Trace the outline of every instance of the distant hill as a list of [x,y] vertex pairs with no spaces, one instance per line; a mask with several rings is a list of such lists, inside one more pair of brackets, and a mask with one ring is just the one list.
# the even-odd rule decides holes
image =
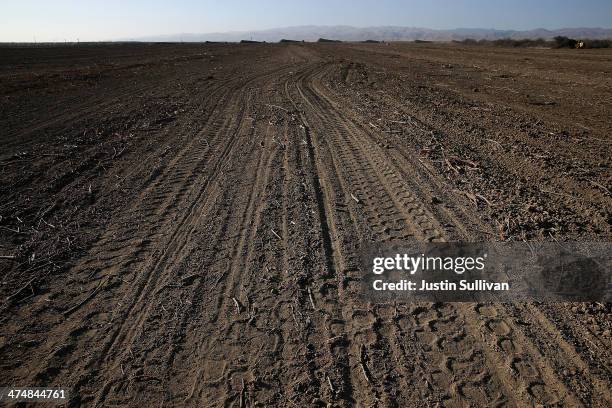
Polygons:
[[539,38],[550,39],[559,35],[580,39],[612,39],[612,29],[604,28],[566,28],[553,30],[543,29],[538,29],[522,31],[475,28],[462,28],[446,30],[438,30],[425,28],[394,26],[367,27],[363,28],[348,26],[299,26],[252,31],[198,34],[189,33],[169,35],[152,36],[139,38],[127,38],[122,40],[173,42],[181,42],[221,41],[238,42],[242,40],[256,41],[277,42],[283,39],[301,41],[316,41],[320,38],[342,41],[364,41],[368,40],[387,41],[412,41],[416,40],[433,41],[439,41],[462,40],[467,38],[492,40],[504,38],[519,39],[530,38],[534,39]]

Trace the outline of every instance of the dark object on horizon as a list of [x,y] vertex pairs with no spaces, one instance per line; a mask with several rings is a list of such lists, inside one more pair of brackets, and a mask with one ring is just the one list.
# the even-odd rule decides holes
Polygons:
[[362,43],[381,43],[381,41],[373,40],[370,39],[362,41]]
[[552,47],[552,43],[543,39],[524,39],[516,40],[508,38],[493,40],[477,40],[470,38],[460,41],[455,41],[453,42],[468,45],[490,45],[504,47]]
[[317,41],[317,42],[322,43],[338,43],[342,41],[336,40],[321,38],[319,38]]
[[493,40],[492,44],[497,46],[516,47],[546,47],[552,44],[543,39],[539,38],[537,39],[522,39],[518,40],[506,39]]
[[542,38],[534,39],[522,39],[516,40],[508,38],[493,40],[477,40],[470,38],[460,41],[452,41],[455,43],[466,45],[488,45],[504,47],[510,47],[525,48],[534,47],[557,48],[612,48],[612,40],[603,40],[593,39],[577,40],[562,36],[557,36],[553,41],[549,41]]
[[261,41],[249,40],[242,40],[239,42],[245,44],[258,43],[262,43]]
[[417,40],[419,39],[415,40],[414,39],[414,43],[430,43],[433,41],[421,40]]
[[599,39],[595,39],[593,40],[583,40],[584,46],[583,48],[612,48],[612,40]]
[[577,48],[581,49],[586,48],[612,48],[612,39],[588,39],[578,40],[570,38],[563,36],[555,36],[554,40],[556,44],[556,48]]
[[554,40],[556,44],[556,48],[576,48],[577,42],[577,40],[563,36],[556,36],[555,35]]
[[302,42],[304,41],[292,40],[286,39],[282,39],[278,42],[281,43],[297,43]]

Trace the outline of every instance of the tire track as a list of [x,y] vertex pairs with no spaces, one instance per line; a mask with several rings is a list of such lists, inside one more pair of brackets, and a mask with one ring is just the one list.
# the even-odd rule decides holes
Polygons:
[[[291,86],[285,83],[285,92],[292,105],[297,112],[304,137],[308,169],[312,177],[311,184],[315,198],[325,263],[324,269],[316,276],[312,277],[323,281],[318,292],[321,296],[320,302],[318,296],[309,293],[316,313],[321,314],[323,321],[319,323],[324,329],[326,359],[331,362],[331,367],[326,371],[329,393],[329,397],[333,400],[337,398],[350,406],[360,397],[355,394],[355,361],[347,346],[351,343],[345,328],[346,317],[337,301],[342,297],[344,282],[342,275],[349,267],[340,254],[337,227],[332,221],[334,217],[330,204],[337,202],[338,198],[334,196],[334,191],[330,184],[338,181],[330,172],[322,167],[320,148],[312,134],[312,129],[298,102],[303,100],[300,86],[304,73],[297,75]],[[293,97],[293,92],[298,93]],[[308,290],[312,292],[309,286]]]
[[[522,398],[527,401],[535,401],[535,403],[549,403],[560,401],[572,404],[578,404],[574,394],[567,389],[549,364],[539,364],[537,369],[529,362],[531,358],[518,360],[518,356],[509,364],[504,362],[503,365],[509,365],[510,369],[520,366],[522,371],[518,372],[519,376],[531,377],[524,370],[532,370],[536,375],[537,380],[526,382],[526,393]],[[471,376],[478,379],[470,384],[464,384],[458,383],[455,388],[461,396],[466,397],[466,385],[482,390],[494,386],[492,391],[488,391],[490,403],[503,402],[506,397],[496,393],[495,388],[499,389],[502,383],[511,384],[512,380],[495,367],[500,363],[495,356],[496,348],[492,346],[486,355],[489,361],[485,364],[491,367],[480,375]],[[383,169],[383,175],[391,178],[391,185],[395,187],[397,178],[392,175],[392,171],[377,152],[378,147],[376,143],[371,143],[367,149],[378,166]],[[522,336],[521,340],[526,347],[530,356],[538,355],[537,349],[526,337]],[[453,318],[459,317],[463,320],[478,319],[473,314],[461,308]],[[505,381],[493,381],[498,385],[492,384],[490,372],[497,372]],[[473,339],[472,343],[477,343],[479,329],[474,328],[470,334]],[[353,135],[370,133],[356,126],[352,129]],[[330,101],[328,106],[323,107],[320,111],[333,111],[335,105]],[[315,81],[314,90],[322,94],[321,85]],[[348,141],[348,137],[341,142],[337,149],[341,149]],[[516,329],[515,325],[504,319],[503,323]],[[546,388],[551,390],[554,395],[548,395],[542,390]],[[504,394],[511,395],[512,389],[507,387]],[[470,230],[463,225],[459,230],[463,232]],[[439,345],[443,343],[443,339],[438,338],[435,342]],[[426,214],[426,218],[432,218],[432,214]],[[483,383],[481,379],[485,379],[488,383]],[[464,235],[464,238],[472,238]],[[430,324],[438,322],[434,320]],[[477,354],[483,354],[479,350]],[[521,361],[520,365],[515,362]],[[460,216],[454,219],[459,220]]]
[[[547,384],[554,384],[554,392],[559,395],[553,398],[544,392],[540,383],[533,381],[528,384],[527,398],[533,399],[538,403],[555,401],[555,398],[569,401],[573,404],[577,404],[575,395],[580,392],[580,388],[575,388],[570,392],[561,379],[563,364],[553,362],[553,359],[549,357],[549,361],[559,368],[554,371],[550,365],[541,366],[540,368],[548,377]],[[467,231],[474,231],[474,228],[455,223],[461,233],[460,238],[471,240],[475,238],[475,234]],[[531,355],[535,356],[543,354],[528,337],[522,337],[525,342],[532,343],[530,347],[526,347],[531,351]],[[523,371],[540,372],[535,368],[531,368],[532,363],[526,363],[524,357],[519,364],[509,364],[513,367],[517,366],[526,367]],[[599,389],[599,394],[604,400],[609,397],[602,393],[602,384],[596,381],[594,385],[595,389]],[[500,315],[512,315],[506,307],[499,310]],[[483,226],[477,226],[476,231],[487,231]],[[542,320],[537,322],[545,328],[546,322]],[[551,356],[555,356],[551,349],[546,355]],[[583,380],[589,382],[586,378],[593,378],[592,373]],[[520,327],[510,324],[516,329],[520,329]],[[563,343],[558,343],[559,347],[563,347]],[[520,357],[516,357],[514,360],[519,361]],[[457,221],[460,217],[452,217]],[[536,313],[537,308],[533,308],[534,312]],[[581,366],[586,367],[583,361]],[[501,342],[506,342],[505,337]],[[504,320],[508,323],[508,318]],[[403,157],[407,157],[404,153]],[[514,369],[515,373],[518,370]]]
[[[138,283],[136,291],[131,294],[134,300],[130,302],[130,309],[111,312],[116,316],[126,316],[135,305],[144,301],[144,297],[156,283],[156,275],[139,274],[132,268],[140,262],[146,262],[138,269],[145,271],[156,266],[149,255],[161,256],[156,252],[151,253],[161,243],[157,242],[161,237],[172,243],[176,235],[163,236],[162,230],[172,224],[176,225],[175,234],[179,227],[187,222],[185,218],[194,212],[194,206],[198,201],[198,196],[190,197],[193,203],[185,208],[187,216],[177,224],[171,216],[175,207],[187,196],[188,187],[205,173],[203,168],[212,152],[216,150],[221,153],[211,171],[213,175],[205,181],[200,196],[206,191],[206,187],[219,172],[220,164],[232,149],[233,138],[228,138],[223,130],[229,123],[213,122],[208,128],[212,130],[213,139],[204,145],[196,137],[173,161],[139,198],[144,202],[137,202],[133,205],[134,211],[144,216],[146,220],[152,220],[164,215],[170,217],[165,225],[163,219],[157,219],[155,223],[133,229],[128,222],[118,224],[119,230],[110,229],[100,242],[100,248],[92,250],[93,260],[78,266],[77,275],[87,273],[86,279],[96,276],[95,282],[92,286],[98,285],[102,289],[97,297],[113,298],[108,290],[117,291],[126,280],[124,270],[132,270],[130,275],[136,277]],[[73,330],[60,326],[56,328],[57,332],[75,333],[68,338],[68,348],[73,348],[77,341],[84,344],[94,343],[93,339],[85,338],[98,329],[91,329],[100,325],[95,319],[96,314],[84,318],[80,311],[69,309],[70,315],[77,314],[75,321],[82,319],[86,322]],[[66,356],[53,353],[51,358],[42,360],[48,362],[42,364],[35,378],[49,382],[61,372],[54,367],[70,365],[61,362]],[[88,365],[96,361],[102,361],[107,350],[112,349],[116,341],[121,341],[124,335],[130,336],[129,332],[119,337],[120,327],[113,336],[108,336],[101,355],[94,356]],[[222,112],[227,107],[212,113],[227,122],[233,115]],[[100,306],[100,299],[94,301],[93,307],[101,312],[109,306]],[[232,104],[238,103],[242,95],[234,92]],[[226,147],[220,151],[216,140],[225,140]],[[130,238],[118,243],[113,238],[130,235]],[[123,250],[124,245],[137,245],[128,253]],[[142,230],[150,234],[143,238],[134,237]],[[98,313],[104,320],[109,312]],[[164,263],[157,262],[157,268],[163,268]],[[148,280],[145,276],[153,276],[155,281]],[[124,260],[118,259],[118,255],[123,255]],[[232,93],[230,88],[223,93]],[[128,217],[133,219],[133,215],[128,213]],[[143,324],[141,320],[135,327]],[[222,103],[228,105],[227,100]],[[134,285],[134,281],[127,284]]]
[[[365,207],[375,213],[374,209],[397,215],[406,223],[405,227],[416,239],[445,240],[442,228],[431,222],[435,217],[418,203],[418,199],[402,186],[401,178],[396,170],[384,160],[378,151],[379,147],[366,138],[356,137],[365,133],[362,129],[333,114],[335,107],[330,103],[316,97],[317,88],[316,82],[308,96],[318,102],[319,106],[312,106],[313,110],[332,115],[334,122],[325,123],[325,114],[321,113],[320,117],[323,122],[321,128],[337,138],[338,142],[330,145],[330,151],[339,152],[339,160],[349,171],[345,178],[349,180],[349,185],[363,183],[363,179],[356,175],[351,177],[349,162],[370,163],[371,167],[361,166],[363,172],[373,168],[379,170],[365,182],[367,189],[368,185],[383,185],[386,189],[363,195],[366,199],[372,197],[379,201]],[[416,339],[427,344],[421,348],[441,366],[449,361],[457,361],[465,352],[470,352],[473,358],[479,358],[481,367],[491,366],[491,362],[482,359],[482,352],[475,350],[470,346],[478,343],[477,333],[471,333],[467,339],[465,333],[457,332],[454,328],[455,322],[465,319],[460,311],[450,308],[450,315],[442,318],[434,305],[430,305],[425,308],[433,313],[432,319],[426,321],[425,329],[413,328]],[[422,372],[427,377],[422,387],[421,398],[440,401],[473,398],[477,401],[484,397],[490,403],[505,401],[510,390],[499,392],[502,382],[491,377],[492,368],[485,368],[482,374],[476,373],[477,380],[465,385],[457,379],[451,365],[447,370],[432,370],[430,366],[422,366]],[[398,362],[405,357],[400,341],[386,341],[390,338],[400,338],[406,329],[382,320],[374,310],[367,332],[375,334],[375,338],[369,338],[373,348],[380,350],[389,350]],[[457,348],[449,355],[443,348],[448,344],[457,344],[457,342],[465,343],[464,348]],[[410,374],[400,367],[393,368],[398,375],[410,378]],[[383,236],[375,230],[375,238],[382,241],[392,240],[391,236]],[[444,322],[451,322],[450,326],[444,331],[434,328]],[[381,217],[377,214],[366,218],[370,224]],[[470,396],[467,390],[470,386],[477,391],[476,395]],[[446,387],[450,388],[450,394],[439,392]],[[388,401],[394,401],[396,396],[387,394]],[[333,131],[339,128],[346,131]],[[383,202],[392,203],[391,207]],[[390,229],[382,230],[388,233]]]

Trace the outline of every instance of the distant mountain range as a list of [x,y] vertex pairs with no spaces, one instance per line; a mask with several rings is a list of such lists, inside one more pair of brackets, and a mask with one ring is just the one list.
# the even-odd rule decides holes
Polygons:
[[349,26],[298,26],[292,27],[252,31],[198,34],[190,33],[153,36],[126,39],[124,40],[167,42],[178,42],[225,41],[234,42],[245,40],[276,42],[282,39],[303,41],[315,41],[320,38],[347,41],[377,40],[382,41],[412,41],[416,40],[437,41],[463,40],[467,38],[492,40],[504,38],[519,39],[529,38],[534,39],[538,38],[549,39],[559,35],[579,39],[612,39],[612,29],[604,28],[566,28],[553,30],[543,29],[525,30],[527,31],[472,28],[463,28],[444,30],[412,27],[392,26],[383,26],[362,28]]

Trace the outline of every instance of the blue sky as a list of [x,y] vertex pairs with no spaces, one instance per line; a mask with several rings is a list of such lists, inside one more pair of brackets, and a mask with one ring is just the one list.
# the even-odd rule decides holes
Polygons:
[[479,0],[416,0],[412,1],[382,0],[375,1],[319,0],[300,1],[282,0],[239,1],[231,0],[202,1],[186,0],[165,1],[155,0],[108,0],[104,1],[90,0],[24,0],[18,1],[0,0],[0,41],[73,41],[78,38],[82,41],[106,40],[163,34],[219,32],[262,29],[300,25],[346,25],[363,26],[386,25],[414,26],[440,29],[455,28],[484,28],[517,29],[578,27],[597,27],[612,28],[612,0],[557,0],[519,0],[511,1]]

